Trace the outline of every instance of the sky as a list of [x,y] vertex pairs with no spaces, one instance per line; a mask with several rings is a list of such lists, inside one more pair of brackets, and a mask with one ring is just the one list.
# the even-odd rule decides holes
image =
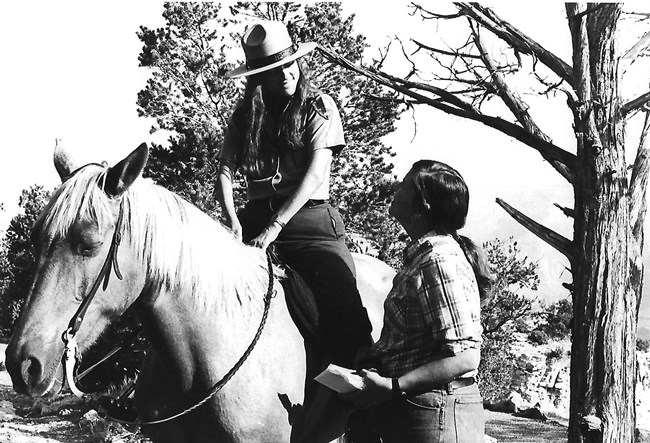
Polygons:
[[[148,133],[154,121],[138,117],[135,104],[138,91],[144,87],[150,72],[138,67],[137,58],[142,46],[136,35],[140,26],[154,28],[163,25],[162,1],[55,1],[34,0],[27,2],[1,2],[0,7],[0,152],[0,200],[5,210],[0,212],[0,232],[17,211],[20,192],[36,183],[51,188],[60,182],[51,161],[56,138],[60,138],[81,163],[106,160],[112,165],[143,142],[164,142],[164,135]],[[430,108],[418,108],[412,113],[403,114],[396,132],[383,140],[396,151],[395,171],[400,178],[418,158],[434,158],[451,164],[464,175],[471,192],[470,212],[464,233],[479,242],[513,236],[528,259],[538,263],[544,297],[552,302],[569,294],[560,284],[571,280],[564,257],[513,221],[494,201],[497,197],[565,236],[571,237],[572,223],[552,204],[573,207],[572,188],[533,150],[488,128],[456,118]],[[343,12],[356,14],[355,31],[365,35],[372,46],[365,56],[377,57],[377,46],[383,46],[393,35],[427,41],[435,31],[447,38],[446,31],[409,16],[406,2],[392,1],[374,2],[371,9],[366,2],[343,1]],[[513,3],[490,2],[496,12],[566,61],[570,62],[570,40],[563,3],[533,1]],[[571,118],[561,96],[553,100],[540,100],[527,94],[525,98],[535,105],[531,112],[558,145],[574,152]],[[386,66],[398,73],[405,66],[394,63]]]

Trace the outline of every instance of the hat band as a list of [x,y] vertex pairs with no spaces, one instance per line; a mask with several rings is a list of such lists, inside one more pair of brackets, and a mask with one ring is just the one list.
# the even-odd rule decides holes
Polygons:
[[275,63],[284,59],[292,55],[296,52],[296,46],[292,45],[286,49],[271,55],[259,59],[247,61],[246,65],[249,70],[256,69]]

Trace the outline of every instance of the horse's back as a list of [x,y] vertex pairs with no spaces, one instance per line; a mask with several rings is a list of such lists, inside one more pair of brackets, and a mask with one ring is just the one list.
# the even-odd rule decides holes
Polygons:
[[378,259],[371,256],[357,253],[352,253],[354,259],[357,275],[357,285],[361,295],[363,303],[367,310],[371,322],[373,326],[373,339],[378,341],[383,321],[383,303],[392,286],[392,281],[395,274],[395,270],[385,263]]

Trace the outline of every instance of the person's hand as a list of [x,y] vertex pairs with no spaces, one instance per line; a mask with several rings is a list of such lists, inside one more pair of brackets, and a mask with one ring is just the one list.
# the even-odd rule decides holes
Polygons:
[[357,372],[363,377],[364,381],[363,389],[349,393],[340,395],[343,400],[352,402],[356,406],[362,408],[366,408],[378,403],[384,402],[390,400],[391,396],[392,384],[391,379],[381,376],[377,373],[371,370],[363,369]]
[[250,245],[266,250],[269,245],[277,238],[281,230],[281,226],[276,223],[271,223],[255,238],[250,242]]
[[230,230],[233,235],[234,236],[240,241],[242,241],[243,235],[243,230],[241,225],[238,219],[236,217],[234,220],[230,220]]

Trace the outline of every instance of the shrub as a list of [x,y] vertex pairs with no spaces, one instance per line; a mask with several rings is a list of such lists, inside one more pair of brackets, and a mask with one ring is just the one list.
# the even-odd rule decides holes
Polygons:
[[547,352],[546,357],[550,360],[557,359],[561,358],[564,354],[564,352],[561,347],[555,347]]
[[650,350],[650,339],[645,339],[637,338],[636,347],[637,351],[645,352],[649,352]]
[[573,316],[572,300],[568,299],[562,299],[555,303],[547,307],[545,311],[542,315],[545,319],[545,323],[539,325],[538,329],[544,331],[550,338],[559,339],[570,337],[571,331],[571,327]]
[[538,345],[540,345],[547,344],[549,339],[548,335],[544,331],[537,329],[536,329],[529,334],[528,339],[531,343]]
[[485,401],[492,402],[504,398],[510,391],[515,369],[515,355],[510,351],[510,347],[512,340],[511,336],[503,335],[498,335],[485,339],[481,351],[481,362],[478,370],[479,374],[479,387],[482,395]]

